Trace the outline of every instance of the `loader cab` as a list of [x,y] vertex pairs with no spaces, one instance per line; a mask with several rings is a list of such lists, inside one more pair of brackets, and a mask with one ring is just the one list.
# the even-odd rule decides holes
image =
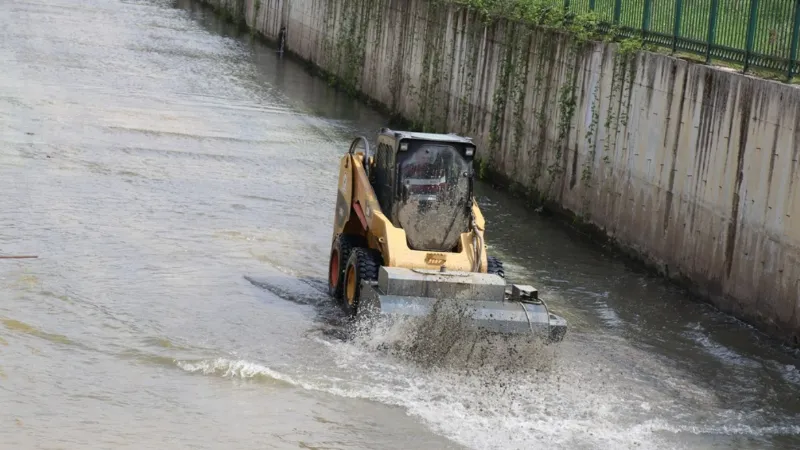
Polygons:
[[382,129],[379,135],[371,172],[372,184],[382,210],[392,223],[406,232],[409,247],[413,250],[451,252],[458,248],[460,235],[470,230],[473,189],[473,162],[475,147],[471,139],[451,134],[434,134],[397,131]]

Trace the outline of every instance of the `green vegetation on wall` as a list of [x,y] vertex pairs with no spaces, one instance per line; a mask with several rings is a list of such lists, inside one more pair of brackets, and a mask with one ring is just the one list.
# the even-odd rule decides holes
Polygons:
[[[589,94],[579,91],[578,85],[592,40],[615,39],[615,30],[604,29],[596,14],[576,14],[553,6],[546,0],[432,0],[422,3],[423,9],[407,12],[416,16],[397,24],[386,24],[386,17],[390,15],[390,3],[384,1],[356,0],[325,1],[324,35],[331,37],[325,42],[326,66],[332,82],[353,94],[360,92],[363,77],[367,74],[372,82],[377,82],[378,63],[365,61],[367,51],[390,52],[392,93],[403,91],[414,100],[415,109],[408,118],[412,129],[437,132],[486,133],[486,147],[479,150],[479,174],[501,172],[527,189],[539,192],[543,199],[553,199],[568,179],[571,189],[579,180],[585,188],[592,186],[596,154],[602,134],[603,160],[608,161],[620,130],[626,126],[633,67],[631,55],[644,45],[640,39],[624,39],[616,56],[608,110],[601,113],[601,82],[597,81]],[[590,96],[591,121],[583,137],[574,135],[574,122],[579,101],[585,95]],[[475,105],[483,103],[489,94],[491,101],[485,124]],[[383,44],[390,27],[396,43],[388,48]],[[452,77],[456,77],[458,92],[451,105]],[[589,155],[578,156],[578,144],[589,147]],[[499,46],[493,41],[499,37],[503,41]],[[478,99],[476,81],[481,83]],[[414,58],[419,62],[414,73]]]
[[[330,84],[341,88],[352,95],[356,95],[360,92],[365,63],[369,32],[371,24],[381,24],[383,20],[383,2],[378,0],[324,1],[326,11],[323,21],[326,39],[323,46],[326,59],[323,64],[331,77]],[[378,40],[381,34],[376,33]]]
[[[596,13],[576,14],[554,6],[549,1],[491,0],[453,0],[452,4],[467,8],[475,12],[486,27],[500,27],[505,46],[501,56],[492,98],[491,121],[488,134],[488,154],[482,162],[497,171],[495,157],[506,161],[504,173],[521,183],[540,187],[544,197],[551,198],[556,194],[555,186],[564,182],[571,149],[573,124],[578,104],[578,83],[590,41],[616,39],[615,30],[604,29]],[[574,186],[578,178],[586,185],[591,186],[600,115],[600,83],[598,80],[591,94],[592,121],[584,137],[589,142],[590,154],[583,162],[580,176],[577,175],[577,161],[573,161],[573,175],[570,185]],[[625,124],[631,95],[627,91],[627,101],[617,103],[613,111],[611,101],[604,130],[604,145],[608,147]],[[625,65],[614,72],[623,76],[623,69],[630,67],[628,55],[643,47],[641,39],[626,38],[620,43],[621,64]],[[529,161],[533,161],[535,178],[526,182],[520,178],[523,171],[518,162],[523,151],[529,151]],[[526,124],[525,110],[527,96],[534,96],[537,111],[534,117],[539,126]],[[609,96],[623,99],[625,84],[615,79]],[[527,136],[532,133],[538,135],[538,143],[530,149],[522,148]],[[534,31],[550,37],[539,40],[537,48],[532,48]],[[529,86],[529,73],[533,69],[533,86]],[[536,63],[530,66],[530,58],[533,53]],[[562,40],[567,46],[551,44]],[[612,119],[615,110],[621,120]]]
[[254,0],[253,7],[253,24],[250,29],[251,38],[253,38],[257,35],[258,31],[258,21],[259,15],[261,8],[261,0]]
[[481,22],[477,20],[473,11],[466,11],[462,14],[458,15],[464,18],[458,23],[465,28],[463,48],[468,52],[466,57],[460,57],[459,78],[463,80],[462,87],[459,99],[459,117],[458,121],[461,129],[470,132],[473,130],[473,97],[475,90],[475,79],[477,75],[477,63],[481,49],[479,45],[483,30]]
[[495,87],[492,103],[492,108],[488,147],[490,165],[493,159],[500,151],[501,140],[504,133],[503,126],[505,122],[506,108],[510,92],[510,85],[517,57],[516,47],[513,43],[516,36],[516,27],[511,24],[507,24],[505,36],[505,50],[501,58],[498,80],[498,84]]
[[[514,120],[511,143],[511,156],[510,160],[515,161],[519,160],[523,146],[525,136],[528,132],[526,125],[525,104],[528,97],[529,83],[531,47],[533,41],[532,32],[529,27],[523,27],[515,41],[515,52],[517,56],[515,63],[510,94],[513,108],[512,115]],[[515,164],[512,168],[510,176],[515,179],[523,169],[519,164]]]
[[696,55],[700,60],[708,63],[714,60],[724,61],[746,72],[752,68],[761,69],[762,75],[792,79],[800,70],[800,2],[793,0],[452,0],[456,3],[474,8],[489,16],[536,22],[543,15],[562,16],[591,14],[598,18],[601,29],[614,37],[642,38],[645,43],[654,45],[672,53],[683,52]]
[[367,36],[367,29],[371,15],[371,6],[376,2],[366,1],[346,1],[342,3],[341,18],[341,27],[337,36],[336,52],[339,65],[336,71],[344,83],[345,88],[353,94],[358,91],[365,59]]
[[440,94],[442,82],[445,75],[443,68],[445,55],[443,51],[446,43],[445,39],[447,30],[446,23],[448,9],[442,2],[428,1],[427,16],[423,38],[423,58],[419,89],[417,90],[418,102],[420,106],[419,116],[415,126],[422,131],[432,131],[446,127],[447,107],[442,108],[440,102],[444,100]]

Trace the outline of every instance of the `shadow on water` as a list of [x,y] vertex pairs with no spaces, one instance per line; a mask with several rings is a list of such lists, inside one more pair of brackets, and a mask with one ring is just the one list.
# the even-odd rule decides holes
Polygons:
[[232,20],[233,18],[226,14],[224,15],[215,11],[213,7],[198,0],[174,0],[172,4],[173,8],[180,9],[189,12],[193,20],[203,25],[208,30],[219,36],[229,38],[243,38],[247,36],[247,26],[241,21]]
[[282,300],[296,304],[311,307],[315,313],[316,326],[314,330],[327,337],[342,341],[352,340],[352,322],[342,310],[327,293],[327,282],[323,279],[312,277],[298,277],[282,274],[252,276],[246,275],[243,277],[253,285],[272,294]]

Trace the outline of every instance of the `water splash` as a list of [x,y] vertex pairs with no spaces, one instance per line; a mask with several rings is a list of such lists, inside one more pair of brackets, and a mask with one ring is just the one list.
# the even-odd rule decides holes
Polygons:
[[180,361],[176,362],[177,366],[187,372],[219,376],[224,378],[253,379],[270,383],[290,385],[297,385],[298,383],[291,378],[267,367],[263,365],[243,360],[233,360],[222,358],[211,360],[189,361]]

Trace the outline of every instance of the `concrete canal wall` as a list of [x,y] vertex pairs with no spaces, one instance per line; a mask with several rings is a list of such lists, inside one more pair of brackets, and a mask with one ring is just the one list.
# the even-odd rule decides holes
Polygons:
[[287,27],[286,49],[337,77],[341,83],[423,127],[472,135],[480,145],[481,171],[504,180],[508,187],[559,207],[603,231],[621,247],[673,278],[684,282],[717,306],[797,345],[800,334],[800,90],[780,83],[760,80],[656,54],[624,52],[617,44],[580,43],[567,36],[502,21],[488,24],[469,11],[427,0],[206,0],[246,22],[268,38],[275,39],[282,25]]

